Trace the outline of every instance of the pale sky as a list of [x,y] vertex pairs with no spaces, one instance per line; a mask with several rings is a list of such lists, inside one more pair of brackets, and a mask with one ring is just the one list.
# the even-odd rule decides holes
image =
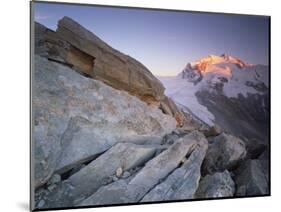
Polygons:
[[268,51],[269,53],[268,38],[269,18],[260,16],[247,16],[216,14],[166,11],[105,7],[77,5],[48,3],[34,3],[35,21],[39,22],[51,29],[56,30],[58,20],[65,16],[70,17],[95,34],[111,46],[135,58],[145,65],[154,75],[163,76],[169,76],[176,75],[183,69],[186,64],[211,54],[215,54],[220,55],[224,53],[238,57],[247,62],[255,64],[268,64]]

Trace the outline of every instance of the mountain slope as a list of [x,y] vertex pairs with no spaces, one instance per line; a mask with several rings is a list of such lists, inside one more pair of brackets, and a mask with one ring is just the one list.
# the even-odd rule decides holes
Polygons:
[[186,106],[189,111],[195,116],[205,123],[211,126],[215,123],[213,123],[215,117],[214,116],[204,105],[200,104],[195,94],[198,92],[198,87],[193,84],[192,82],[188,82],[185,80],[178,77],[159,77],[159,78],[164,85],[166,89],[165,94],[173,99],[174,101],[183,106]]

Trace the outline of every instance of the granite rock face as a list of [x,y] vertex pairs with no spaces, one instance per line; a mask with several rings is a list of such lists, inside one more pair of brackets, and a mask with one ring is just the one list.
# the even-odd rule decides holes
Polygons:
[[94,157],[103,152],[112,146],[117,142],[125,141],[135,135],[150,135],[152,134],[158,138],[174,130],[176,126],[176,122],[174,118],[164,114],[159,109],[152,107],[135,97],[130,95],[126,92],[113,89],[103,83],[83,76],[64,65],[54,62],[49,61],[45,58],[36,55],[35,60],[35,66],[33,90],[34,125],[33,132],[35,163],[35,185],[37,187],[43,184],[50,178],[54,171],[58,171],[68,169],[77,164]]
[[58,27],[56,32],[47,29],[43,31],[41,26],[36,26],[36,31],[41,32],[41,43],[46,41],[39,47],[46,46],[48,58],[68,65],[87,76],[101,81],[114,88],[127,91],[131,94],[150,104],[159,105],[160,100],[164,99],[164,88],[161,82],[142,64],[130,56],[126,55],[111,47],[95,35],[70,18],[64,16],[58,23]]

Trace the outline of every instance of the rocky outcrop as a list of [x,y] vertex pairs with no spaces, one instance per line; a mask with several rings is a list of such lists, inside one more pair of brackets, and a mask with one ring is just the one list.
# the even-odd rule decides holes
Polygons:
[[248,160],[243,162],[235,172],[235,179],[234,177],[237,187],[236,196],[249,196],[264,195],[269,194],[269,182],[266,169],[263,169],[262,165],[260,161],[260,160],[255,159],[257,160]]
[[118,169],[124,170],[128,170],[136,167],[143,164],[150,158],[155,154],[155,148],[148,147],[144,146],[139,146],[134,144],[124,143],[119,143],[113,147],[107,152],[91,163],[82,170],[76,174],[70,177],[70,181],[72,185],[74,185],[76,189],[75,193],[81,193],[87,195],[87,193],[93,193],[99,186],[95,184],[102,185],[104,179],[109,176],[113,175],[116,171],[118,174]]
[[197,189],[201,175],[200,172],[201,165],[206,153],[208,147],[208,143],[206,139],[202,139],[197,142],[197,146],[187,159],[183,162],[182,166],[178,168],[169,175],[163,182],[159,184],[147,193],[142,200],[142,202],[158,201],[171,200],[192,199]]
[[[206,141],[203,135],[197,132],[194,132],[188,135],[187,135],[182,138],[178,139],[172,146],[148,162],[146,164],[132,179],[127,182],[125,181],[118,181],[111,185],[103,187],[87,199],[80,204],[84,205],[91,204],[98,205],[109,204],[108,200],[110,200],[112,204],[137,202],[141,200],[146,193],[150,190],[162,180],[177,167],[186,155],[188,155],[196,148],[197,142],[204,146],[203,148],[206,148]],[[186,166],[191,168],[191,166],[196,167],[196,165],[192,164],[191,161],[186,163]],[[195,174],[195,179],[199,176]],[[185,172],[191,171],[185,169]]]
[[119,143],[85,167],[78,172],[73,175],[66,181],[60,184],[53,192],[49,193],[46,199],[45,207],[63,207],[72,206],[76,204],[81,200],[86,198],[93,193],[107,181],[109,177],[115,174],[118,169],[127,170],[134,168],[146,162],[149,158],[153,156],[155,150],[154,148],[138,146],[138,145],[126,143]]
[[196,198],[201,198],[199,199],[208,198],[227,197],[231,197],[234,195],[235,189],[235,184],[231,177],[230,173],[226,170],[223,172],[217,172],[212,175],[207,175],[203,178],[201,180],[197,191],[196,192]]
[[155,158],[147,163],[145,167],[130,181],[129,186],[139,191],[134,195],[137,201],[141,199],[144,195],[148,191],[160,181],[158,180],[164,179],[169,173],[175,169],[186,155],[191,153],[196,146],[197,142],[200,142],[201,139],[205,139],[201,134],[197,132],[192,132],[194,133],[189,134],[178,140],[173,144],[170,148],[163,152]]
[[142,100],[150,104],[154,104],[158,106],[160,101],[164,98],[164,88],[160,81],[143,65],[135,59],[116,50],[111,47],[91,32],[86,29],[79,24],[68,17],[64,17],[59,22],[56,32],[46,29],[42,31],[42,25],[36,24],[35,31],[41,35],[40,45],[35,49],[42,49],[42,46],[45,46],[47,50],[48,58],[55,61],[67,64],[85,75],[101,81],[117,89],[127,91],[131,94],[137,96]]
[[230,169],[235,167],[238,163],[239,162],[245,158],[247,153],[246,151],[246,147],[243,141],[231,135],[225,134],[227,133],[223,133],[213,139],[214,140],[209,143],[209,147],[203,164],[203,168],[204,174],[210,173],[208,174],[210,174],[214,173],[218,171],[223,171],[226,169]]
[[162,113],[159,109],[149,106],[137,98],[128,94],[127,92],[116,90],[98,81],[84,77],[66,66],[61,64],[49,61],[45,58],[36,55],[33,89],[34,91],[33,95],[34,123],[33,133],[35,170],[35,186],[37,187],[44,184],[51,176],[54,172],[72,168],[75,165],[94,158],[117,142],[132,138],[133,135],[152,135],[162,137],[176,128],[176,121],[171,117]]
[[114,142],[113,140],[105,139],[101,136],[97,134],[95,130],[95,126],[92,122],[85,118],[80,116],[75,116],[69,120],[67,127],[63,134],[61,138],[61,142],[62,154],[60,155],[60,159],[57,165],[57,170],[60,174],[82,163],[93,159],[103,152],[110,148]]

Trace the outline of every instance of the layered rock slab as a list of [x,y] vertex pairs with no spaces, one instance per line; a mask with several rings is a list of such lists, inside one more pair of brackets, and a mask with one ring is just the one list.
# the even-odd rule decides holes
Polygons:
[[46,203],[43,207],[68,207],[73,206],[80,201],[86,198],[93,193],[106,182],[110,176],[114,175],[119,168],[122,167],[122,170],[127,170],[141,165],[154,155],[156,149],[149,147],[145,147],[138,145],[127,143],[118,143],[106,152],[100,156],[78,172],[73,175],[65,181],[60,184],[56,189],[47,195],[46,199]]
[[206,153],[208,147],[208,143],[206,139],[202,138],[202,139],[198,141],[197,146],[186,160],[181,167],[172,172],[165,180],[147,193],[141,201],[143,202],[156,201],[173,200],[190,199],[194,198],[194,195],[197,189],[201,175],[200,171],[202,163]]
[[62,152],[60,156],[60,159],[57,165],[57,172],[63,173],[77,166],[78,165],[93,159],[100,154],[108,149],[114,144],[114,140],[104,139],[104,136],[99,135],[95,130],[96,125],[89,121],[89,120],[79,116],[76,116],[69,119],[68,125],[66,129],[61,138]]
[[142,199],[147,192],[163,180],[175,169],[176,169],[186,155],[189,155],[196,147],[198,142],[206,142],[204,137],[201,133],[197,132],[193,132],[183,137],[178,139],[171,147],[161,153],[156,157],[147,162],[145,166],[133,177],[129,180],[121,180],[117,181],[112,184],[102,187],[95,193],[91,196],[78,205],[93,205],[116,204],[138,202]]
[[[43,185],[51,176],[56,171],[62,170],[66,167],[70,167],[84,160],[97,154],[101,153],[119,141],[123,141],[135,135],[153,135],[162,137],[166,134],[174,130],[176,126],[176,121],[171,117],[162,113],[159,109],[149,106],[137,98],[128,94],[127,92],[116,90],[98,81],[84,77],[67,66],[54,62],[50,61],[43,57],[35,56],[35,64],[33,78],[34,79],[32,96],[33,118],[34,122],[33,131],[33,149],[35,173],[34,179],[35,187]],[[83,151],[73,151],[85,142],[94,148],[83,149]],[[74,120],[80,120],[78,123],[83,125],[83,129],[73,124]]]

